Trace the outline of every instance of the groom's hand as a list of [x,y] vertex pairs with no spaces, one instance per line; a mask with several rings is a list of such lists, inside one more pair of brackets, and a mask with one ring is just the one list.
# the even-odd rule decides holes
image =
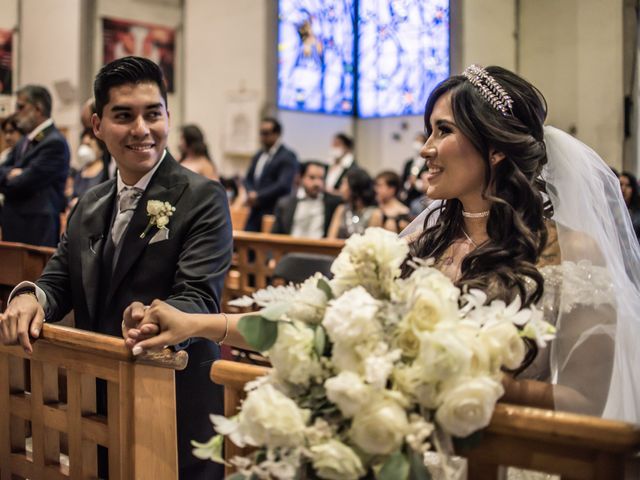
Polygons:
[[144,331],[140,330],[141,324],[149,308],[140,302],[134,302],[125,309],[123,315],[122,332],[125,343],[129,348],[133,348],[137,342],[153,337],[159,333],[159,328],[155,323],[145,327]]
[[12,299],[4,313],[0,315],[0,342],[5,345],[14,345],[19,343],[22,346],[26,353],[31,354],[33,351],[29,336],[37,339],[44,323],[44,311],[33,294],[27,293],[23,293],[18,295]]

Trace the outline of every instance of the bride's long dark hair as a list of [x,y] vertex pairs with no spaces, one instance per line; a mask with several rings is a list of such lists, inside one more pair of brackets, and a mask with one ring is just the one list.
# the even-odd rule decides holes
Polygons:
[[[526,306],[537,302],[542,295],[544,280],[535,265],[547,242],[545,216],[550,217],[550,204],[545,205],[542,194],[545,190],[544,181],[539,177],[547,158],[543,135],[543,125],[547,112],[545,99],[533,85],[508,70],[493,66],[485,69],[507,92],[513,100],[512,115],[504,116],[490,105],[464,76],[452,76],[437,86],[428,99],[424,116],[427,136],[431,135],[430,117],[438,99],[446,93],[451,93],[451,106],[456,125],[480,153],[486,165],[484,197],[492,201],[487,226],[488,241],[467,255],[461,263],[461,275],[456,284],[461,288],[478,288],[484,290],[490,299],[501,299],[509,302],[518,294]],[[457,199],[448,199],[440,207],[438,222],[428,229],[429,216],[425,221],[425,230],[411,245],[411,255],[420,258],[440,258],[451,244],[463,235],[462,203]],[[494,150],[503,153],[506,157],[491,169],[490,152]],[[408,275],[410,267],[405,265],[404,275]]]

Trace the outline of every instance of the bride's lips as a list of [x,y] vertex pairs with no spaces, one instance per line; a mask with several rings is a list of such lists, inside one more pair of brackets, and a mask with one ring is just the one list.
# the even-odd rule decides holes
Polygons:
[[442,167],[430,163],[428,166],[427,179],[430,183],[431,182],[439,176],[441,175],[444,170]]

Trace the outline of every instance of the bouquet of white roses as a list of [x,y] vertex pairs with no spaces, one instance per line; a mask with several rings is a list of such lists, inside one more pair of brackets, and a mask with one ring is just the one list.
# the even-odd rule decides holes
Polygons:
[[[235,302],[241,306],[256,304],[263,310],[243,318],[238,326],[249,343],[267,356],[274,367],[269,375],[247,385],[248,395],[236,417],[211,416],[217,431],[241,447],[252,446],[258,449],[252,456],[232,459],[238,470],[235,478],[284,479],[313,478],[343,480],[373,477],[382,480],[431,478],[422,456],[443,436],[466,437],[489,424],[497,399],[503,394],[502,368],[514,369],[522,363],[526,349],[523,337],[535,339],[541,347],[554,334],[537,309],[521,309],[519,299],[508,305],[498,300],[485,305],[486,297],[482,291],[460,292],[448,278],[425,262],[416,259],[412,275],[400,279],[400,268],[408,253],[408,245],[391,232],[372,227],[363,234],[351,237],[332,266],[333,280],[316,275],[299,286],[272,287]],[[194,455],[221,462],[222,437],[218,435],[206,444],[195,444]]]

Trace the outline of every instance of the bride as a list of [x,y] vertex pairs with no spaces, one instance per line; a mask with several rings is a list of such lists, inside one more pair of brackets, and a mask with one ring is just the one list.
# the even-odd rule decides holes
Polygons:
[[[527,81],[503,68],[470,66],[463,74],[446,79],[430,94],[425,113],[425,128],[428,139],[421,152],[429,167],[429,198],[441,200],[436,208],[423,213],[407,230],[413,257],[434,258],[436,266],[463,288],[481,288],[489,298],[509,301],[519,295],[524,306],[538,304],[557,329],[556,339],[544,350],[537,352],[533,343],[523,365],[505,377],[505,401],[583,413],[640,423],[640,354],[638,346],[640,299],[640,252],[615,176],[594,151],[565,133],[544,125],[547,106],[541,93]],[[199,336],[217,339],[241,346],[245,343],[235,327],[241,315],[202,315],[182,313],[158,300],[147,309],[135,303],[125,311],[126,343],[135,353]]]

